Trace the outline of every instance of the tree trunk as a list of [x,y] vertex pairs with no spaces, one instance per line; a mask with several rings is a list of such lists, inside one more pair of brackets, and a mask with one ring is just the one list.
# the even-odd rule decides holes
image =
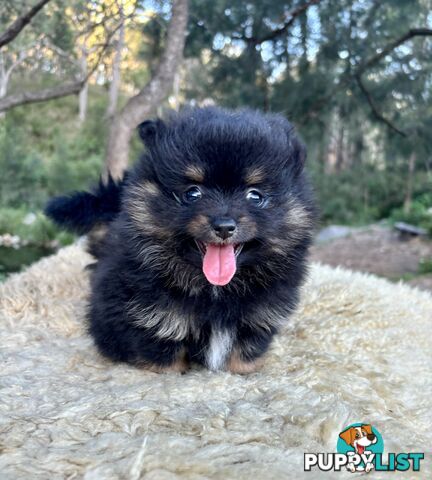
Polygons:
[[299,74],[302,75],[306,73],[309,69],[308,50],[307,42],[308,38],[307,11],[306,13],[300,17],[301,39],[302,51],[302,55],[300,60],[299,69]]
[[85,121],[87,113],[88,101],[88,82],[85,82],[85,83],[79,93],[79,122],[82,123]]
[[[87,113],[88,101],[88,81],[85,81],[79,93],[79,122],[82,123],[85,121]],[[81,78],[87,78],[87,53],[85,50],[85,46],[82,49],[82,54],[80,60],[80,72]]]
[[413,179],[415,168],[416,159],[416,155],[413,151],[410,156],[408,166],[408,174],[406,188],[404,203],[403,209],[406,214],[410,213],[411,210],[412,198]]
[[340,123],[340,128],[338,134],[337,149],[336,164],[335,169],[337,173],[339,173],[343,170],[345,162],[345,151],[344,147],[345,135],[345,128],[343,124],[343,120]]
[[168,29],[166,46],[160,62],[152,79],[137,95],[129,99],[125,106],[114,118],[111,124],[107,146],[105,178],[110,174],[113,178],[118,179],[122,177],[128,165],[129,155],[129,143],[136,127],[156,110],[159,105],[169,94],[177,71],[181,61],[185,41],[188,12],[188,0],[173,0],[171,20]]
[[[6,69],[6,62],[5,55],[0,51],[0,100],[6,97],[8,90],[9,83],[12,72],[24,59],[26,55],[21,53],[15,61],[11,60],[11,65]],[[0,111],[0,119],[4,118],[6,114],[4,111]]]
[[120,16],[121,22],[118,34],[112,68],[112,79],[109,90],[109,101],[106,113],[107,118],[112,119],[116,112],[120,85],[121,75],[121,64],[123,51],[125,44],[125,34],[124,15],[122,6],[120,6]]
[[[0,99],[4,98],[6,96],[8,83],[8,77],[5,66],[4,57],[2,53],[0,51]],[[5,112],[0,112],[0,119],[3,119],[5,116]]]

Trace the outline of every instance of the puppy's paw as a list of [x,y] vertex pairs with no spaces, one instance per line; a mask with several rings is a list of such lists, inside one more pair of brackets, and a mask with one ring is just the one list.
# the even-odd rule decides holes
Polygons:
[[146,366],[145,368],[150,371],[157,373],[169,373],[171,372],[183,374],[187,372],[188,371],[190,367],[188,363],[184,361],[176,361],[176,362],[170,365],[166,366],[160,366],[156,365]]
[[171,372],[183,374],[189,370],[190,366],[185,354],[183,353],[177,357],[174,362],[168,365],[161,365],[146,363],[148,362],[139,363],[139,367],[152,372],[157,373],[169,373]]
[[237,352],[233,352],[230,357],[227,364],[227,370],[232,373],[239,374],[246,374],[253,373],[261,369],[264,362],[262,358],[253,361],[249,361],[242,360]]

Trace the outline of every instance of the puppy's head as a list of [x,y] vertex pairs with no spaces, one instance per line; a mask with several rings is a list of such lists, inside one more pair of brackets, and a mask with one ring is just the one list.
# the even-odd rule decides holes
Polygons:
[[340,437],[349,445],[353,447],[360,453],[364,452],[365,448],[377,442],[377,439],[375,435],[372,430],[372,426],[368,424],[364,424],[357,427],[351,427],[340,433]]
[[125,208],[137,231],[153,238],[170,249],[170,259],[178,258],[186,268],[200,269],[212,285],[227,285],[243,266],[271,271],[280,268],[284,257],[299,245],[310,238],[314,215],[314,210],[310,192],[303,175],[305,149],[296,136],[291,124],[281,116],[261,114],[249,111],[230,111],[214,108],[186,110],[164,122],[160,120],[145,122],[140,126],[140,135],[147,148],[147,153],[137,167],[125,196]]

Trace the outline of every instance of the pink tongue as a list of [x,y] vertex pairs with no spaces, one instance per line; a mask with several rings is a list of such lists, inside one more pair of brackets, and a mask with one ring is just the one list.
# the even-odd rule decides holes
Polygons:
[[224,245],[206,244],[207,249],[203,261],[203,271],[207,279],[211,284],[221,286],[228,284],[236,272],[236,260],[233,245]]

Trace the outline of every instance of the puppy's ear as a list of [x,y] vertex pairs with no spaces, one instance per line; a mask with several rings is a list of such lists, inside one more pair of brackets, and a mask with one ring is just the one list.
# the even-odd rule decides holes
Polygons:
[[281,136],[285,135],[287,152],[290,155],[287,163],[287,170],[295,177],[302,172],[306,159],[306,148],[305,146],[297,134],[295,127],[290,122],[280,115],[269,115],[267,118],[274,136]]
[[355,431],[356,430],[352,427],[351,427],[346,430],[340,433],[339,436],[342,439],[349,445],[351,446],[354,439]]
[[140,137],[144,144],[148,146],[152,146],[156,141],[157,137],[162,133],[165,128],[165,125],[163,121],[159,119],[154,120],[148,120],[141,123],[138,127],[138,132]]
[[369,424],[363,424],[362,427],[367,433],[367,434],[371,434],[373,433],[372,430],[372,426]]
[[307,155],[307,151],[305,146],[301,140],[297,136],[293,131],[290,141],[290,145],[292,149],[292,153],[291,158],[293,163],[292,170],[295,176],[296,176],[302,172],[306,161]]

